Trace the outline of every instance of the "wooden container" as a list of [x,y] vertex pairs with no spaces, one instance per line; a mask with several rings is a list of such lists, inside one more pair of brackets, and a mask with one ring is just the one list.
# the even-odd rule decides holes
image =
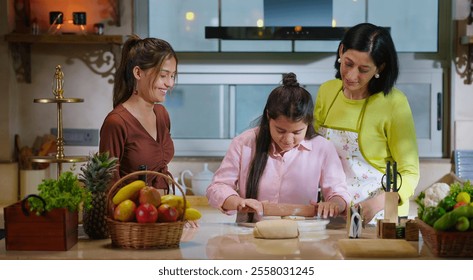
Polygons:
[[419,239],[419,227],[417,223],[413,220],[408,220],[405,224],[405,237],[406,241],[418,241]]
[[387,239],[396,239],[396,223],[390,222],[390,220],[386,219],[382,219],[377,221],[377,236],[378,238]]
[[78,212],[72,212],[63,208],[54,209],[39,216],[34,213],[30,213],[25,207],[26,199],[4,208],[4,216],[6,237],[5,235],[6,250],[43,251],[66,251],[73,247],[78,241]]
[[419,227],[423,240],[431,250],[433,254],[439,257],[473,257],[473,232],[469,231],[462,232],[454,231],[439,231],[430,226],[417,217],[415,220]]

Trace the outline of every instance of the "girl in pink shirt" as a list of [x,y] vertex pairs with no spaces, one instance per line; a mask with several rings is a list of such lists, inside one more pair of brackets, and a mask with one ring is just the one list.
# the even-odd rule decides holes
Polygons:
[[[298,84],[295,73],[290,73],[283,76],[283,84],[273,90],[269,96],[258,127],[247,130],[233,139],[228,150],[207,191],[207,195],[210,205],[228,214],[234,214],[238,211],[237,222],[256,221],[260,219],[263,213],[262,201],[275,203],[312,204],[317,206],[317,215],[325,218],[335,216],[345,212],[351,199],[348,193],[343,167],[333,144],[324,138],[317,135],[312,125],[313,117],[313,103],[311,95]],[[319,186],[323,197],[323,202],[317,203]]]

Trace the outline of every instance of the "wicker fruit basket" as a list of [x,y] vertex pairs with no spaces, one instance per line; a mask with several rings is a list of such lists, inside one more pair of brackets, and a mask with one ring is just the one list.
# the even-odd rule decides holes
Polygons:
[[160,223],[148,223],[126,222],[117,221],[113,219],[113,206],[112,198],[128,179],[135,178],[140,175],[154,175],[163,177],[172,183],[173,189],[176,185],[183,194],[184,206],[186,203],[186,198],[180,185],[174,181],[172,177],[165,174],[154,171],[149,171],[137,171],[129,174],[123,177],[114,184],[110,189],[107,195],[107,201],[109,212],[107,219],[107,223],[109,228],[112,246],[130,249],[154,249],[175,248],[179,247],[180,241],[185,223],[184,218],[184,213],[181,214],[176,222]]
[[423,240],[431,250],[433,254],[439,257],[473,257],[473,232],[471,231],[462,232],[454,231],[439,231],[430,226],[417,217],[415,222],[418,224]]

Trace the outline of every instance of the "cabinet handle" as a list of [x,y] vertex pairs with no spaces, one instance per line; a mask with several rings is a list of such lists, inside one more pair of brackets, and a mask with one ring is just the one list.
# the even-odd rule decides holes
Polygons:
[[440,131],[442,130],[442,94],[439,92],[437,95],[437,130]]

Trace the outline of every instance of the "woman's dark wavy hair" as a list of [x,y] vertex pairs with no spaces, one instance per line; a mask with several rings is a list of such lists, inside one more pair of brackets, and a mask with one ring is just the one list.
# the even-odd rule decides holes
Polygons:
[[377,68],[382,70],[379,74],[380,78],[372,78],[368,85],[368,91],[370,95],[383,91],[385,96],[391,91],[398,77],[399,71],[398,59],[395,47],[389,31],[385,28],[368,23],[361,23],[349,29],[345,34],[337,50],[335,65],[337,71],[335,77],[341,80],[339,57],[340,59],[339,51],[338,51],[343,44],[342,54],[343,53],[350,49],[363,52],[368,52]]
[[157,74],[165,60],[173,58],[178,62],[177,56],[171,45],[164,40],[156,38],[148,38],[142,39],[135,35],[131,35],[129,39],[123,45],[120,64],[116,72],[115,76],[113,92],[113,106],[114,108],[128,99],[135,89],[135,79],[133,73],[133,68],[136,66],[140,67],[142,70],[155,69]]
[[[259,121],[259,131],[256,140],[256,149],[250,166],[246,188],[246,198],[251,198],[256,199],[258,194],[258,185],[266,165],[272,140],[269,125],[269,120],[283,116],[295,122],[303,120],[308,126],[305,139],[313,139],[317,134],[312,124],[314,107],[312,97],[307,90],[300,86],[294,73],[288,73],[283,75],[282,85],[272,90],[268,98],[262,114]],[[251,222],[252,215],[248,218]]]

